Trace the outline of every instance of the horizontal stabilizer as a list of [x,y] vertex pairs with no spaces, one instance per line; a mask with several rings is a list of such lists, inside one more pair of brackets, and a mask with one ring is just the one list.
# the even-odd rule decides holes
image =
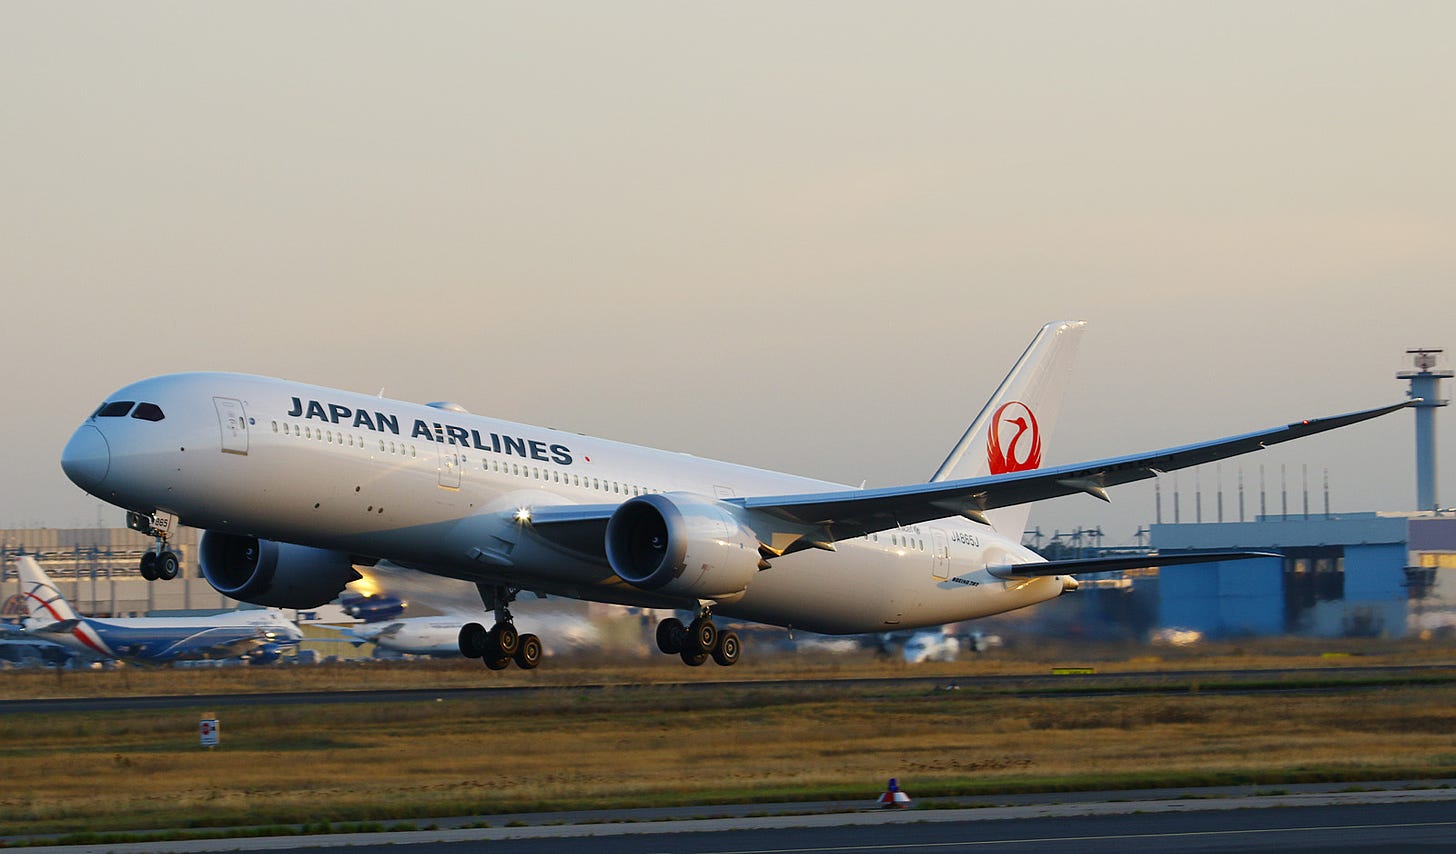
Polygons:
[[997,578],[1023,578],[1049,576],[1086,574],[1178,565],[1260,558],[1283,558],[1279,553],[1233,551],[1189,554],[1119,556],[1099,558],[1064,560],[1021,564],[988,566],[986,571]]

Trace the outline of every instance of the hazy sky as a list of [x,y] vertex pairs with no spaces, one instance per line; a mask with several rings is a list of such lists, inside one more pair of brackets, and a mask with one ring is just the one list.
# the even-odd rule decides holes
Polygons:
[[[1456,4],[1442,2],[1018,3],[24,3],[0,4],[0,360],[6,400],[0,418],[0,527],[121,525],[122,515],[71,486],[56,463],[69,432],[113,389],[138,378],[177,370],[224,369],[281,376],[418,401],[452,399],[477,412],[856,484],[885,485],[927,479],[1036,329],[1053,318],[1091,321],[1048,464],[1122,454],[1398,401],[1407,346],[1456,347],[1456,50]],[[1335,511],[1412,507],[1412,417],[1403,414],[1243,459],[1247,478],[1329,470]],[[1038,507],[1031,519],[1045,530],[1101,524],[1116,543],[1154,515],[1151,485],[1115,489],[1112,507],[1078,496]],[[1441,498],[1455,504],[1456,411],[1444,410]],[[1222,469],[1230,515],[1235,462]],[[1203,470],[1207,518],[1215,473]],[[1194,477],[1181,475],[1186,517]]]

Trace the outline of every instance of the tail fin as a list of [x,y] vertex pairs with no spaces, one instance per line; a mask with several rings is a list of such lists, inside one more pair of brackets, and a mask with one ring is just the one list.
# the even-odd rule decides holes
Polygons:
[[78,620],[78,616],[33,557],[21,556],[15,560],[28,613],[27,626],[32,628],[68,620]]
[[[1050,439],[1068,382],[1085,321],[1051,322],[1041,329],[933,477],[931,482],[978,477],[1040,468],[1044,444]],[[986,512],[987,519],[998,532],[1019,540],[1030,512],[1030,505],[1020,505]]]

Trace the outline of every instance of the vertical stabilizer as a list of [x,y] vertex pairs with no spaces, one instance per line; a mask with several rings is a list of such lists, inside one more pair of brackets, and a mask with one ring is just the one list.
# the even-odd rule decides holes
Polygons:
[[[1044,451],[1050,441],[1086,321],[1063,321],[1046,324],[1038,333],[932,478],[932,482],[972,478],[1040,468]],[[1019,541],[1031,509],[1029,504],[988,511],[985,515],[998,532]]]
[[33,557],[21,556],[16,559],[17,570],[21,581],[21,588],[28,612],[27,626],[33,628],[68,620],[77,620],[78,616]]

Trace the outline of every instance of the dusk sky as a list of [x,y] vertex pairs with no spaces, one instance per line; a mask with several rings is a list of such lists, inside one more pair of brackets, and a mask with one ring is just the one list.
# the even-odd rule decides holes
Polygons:
[[[452,400],[485,414],[849,483],[880,486],[928,479],[1038,327],[1053,319],[1089,320],[1074,381],[1044,462],[1058,464],[1163,447],[1402,400],[1407,347],[1444,347],[1456,367],[1456,4],[1441,2],[398,3],[98,4],[11,2],[0,5],[0,268],[5,310],[0,361],[8,403],[0,411],[0,527],[122,525],[123,511],[101,505],[65,479],[57,460],[69,433],[117,386],[182,369],[254,372],[416,401]],[[1239,466],[1251,485],[1262,462],[1272,493],[1284,464],[1293,494],[1308,465],[1314,510],[1327,467],[1334,511],[1413,508],[1413,418],[1406,412],[1223,464],[1226,518]],[[1154,518],[1152,485],[1116,488],[1111,507],[1081,495],[1038,506],[1031,519],[1045,531],[1100,524],[1115,544]],[[1456,505],[1456,411],[1441,411],[1440,498]],[[1214,469],[1203,469],[1205,519],[1212,519]],[[1194,474],[1179,476],[1190,520]]]

